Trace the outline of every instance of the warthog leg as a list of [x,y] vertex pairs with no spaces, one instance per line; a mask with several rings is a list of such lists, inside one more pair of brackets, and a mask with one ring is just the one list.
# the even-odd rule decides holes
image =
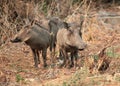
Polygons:
[[37,67],[38,67],[38,62],[37,55],[35,49],[32,49],[31,47],[32,53],[33,51],[34,63],[35,63],[34,66]]
[[[73,51],[75,52],[71,52],[71,58],[70,67],[73,67],[74,65],[77,66],[78,55],[78,51]],[[75,65],[74,62],[74,58],[75,60]]]
[[47,65],[46,61],[46,57],[47,49],[43,49],[42,51],[43,63],[44,67],[48,66]]
[[[39,52],[40,51],[36,50],[37,60],[38,58],[38,64],[40,64],[40,57]],[[41,51],[40,52],[41,54]]]
[[64,60],[62,65],[59,67],[64,67],[62,66],[66,67],[68,64],[69,63],[68,56],[67,52],[63,49],[62,50],[60,49],[61,56],[63,56]]

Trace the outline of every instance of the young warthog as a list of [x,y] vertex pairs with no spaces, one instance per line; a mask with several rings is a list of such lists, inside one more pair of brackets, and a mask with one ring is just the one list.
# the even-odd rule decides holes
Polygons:
[[50,35],[49,31],[48,31],[41,26],[36,24],[32,24],[27,26],[26,25],[23,29],[19,30],[21,31],[17,33],[19,34],[16,34],[14,39],[10,41],[13,43],[21,42],[25,42],[28,46],[29,45],[33,53],[35,65],[35,67],[38,67],[39,61],[39,52],[37,51],[41,51],[43,59],[44,65],[45,68],[47,66],[46,62],[46,58],[47,48],[49,47],[50,43]]
[[[74,64],[73,58],[75,54],[76,56],[78,52],[78,50],[82,50],[86,48],[86,45],[83,41],[80,35],[79,30],[80,32],[80,27],[78,26],[72,26],[67,29],[64,28],[60,29],[59,30],[57,34],[57,43],[59,47],[59,49],[61,53],[64,58],[64,61],[62,65],[61,66],[61,67],[65,65],[66,67],[69,62],[68,53],[69,51],[71,53],[71,57],[70,66],[71,68]],[[76,59],[77,61],[77,58]]]

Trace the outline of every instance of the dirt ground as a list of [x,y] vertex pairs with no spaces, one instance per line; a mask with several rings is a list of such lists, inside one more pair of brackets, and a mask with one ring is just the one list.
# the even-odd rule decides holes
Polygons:
[[[13,44],[9,42],[0,47],[0,86],[120,86],[120,46],[119,41],[120,43],[119,34],[120,33],[116,33],[116,38],[113,43],[112,46],[107,49],[108,56],[112,59],[108,69],[105,71],[101,73],[100,72],[90,73],[89,69],[86,64],[85,66],[85,62],[84,60],[82,61],[80,57],[78,63],[79,63],[79,67],[69,69],[67,68],[59,68],[57,63],[52,63],[51,60],[52,58],[49,57],[49,53],[48,52],[47,59],[48,66],[47,68],[43,68],[42,65],[42,61],[41,64],[40,63],[39,68],[34,68],[34,63],[31,50],[30,49],[26,44],[22,43]],[[89,43],[89,48],[87,51],[83,52],[83,59],[84,59],[86,55],[86,58],[89,58],[88,54],[94,55],[98,53],[102,48],[102,45],[100,44],[105,44],[105,42],[104,39],[106,40],[105,36],[103,40],[101,36],[101,40],[94,42]]]

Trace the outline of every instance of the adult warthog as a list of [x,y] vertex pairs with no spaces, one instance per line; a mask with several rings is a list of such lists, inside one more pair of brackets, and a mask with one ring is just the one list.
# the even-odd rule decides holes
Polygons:
[[[61,68],[63,66],[67,66],[68,63],[70,62],[70,63],[69,67],[73,67],[74,65],[74,60],[73,60],[75,55],[77,55],[79,49],[80,50],[84,50],[86,47],[86,43],[84,43],[81,37],[80,32],[80,26],[74,25],[70,26],[71,27],[64,29],[66,28],[59,29],[58,33],[57,34],[57,43],[59,47],[59,49],[64,59],[64,61],[62,65],[61,64]],[[70,55],[71,59],[69,60],[68,56],[68,52],[70,52],[71,56]],[[78,59],[76,58],[75,58],[76,60]]]
[[19,33],[15,35],[14,39],[11,40],[12,43],[23,42],[24,42],[28,45],[29,45],[33,53],[35,65],[35,67],[38,67],[39,62],[40,64],[39,59],[39,52],[37,51],[41,51],[43,59],[44,67],[48,66],[47,65],[46,60],[47,48],[48,48],[50,44],[50,38],[51,40],[50,35],[49,31],[48,31],[43,27],[39,25],[38,25],[33,22],[31,25],[28,25],[26,26],[18,32]]

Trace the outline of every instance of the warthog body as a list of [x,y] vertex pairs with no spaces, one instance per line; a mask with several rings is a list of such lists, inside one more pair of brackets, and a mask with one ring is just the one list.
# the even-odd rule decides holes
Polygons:
[[18,35],[17,33],[15,37],[13,40],[11,40],[12,43],[23,42],[24,42],[28,45],[29,45],[33,53],[35,65],[35,67],[38,67],[39,59],[39,52],[37,51],[41,51],[43,59],[44,65],[44,67],[47,66],[46,62],[46,58],[47,48],[49,47],[50,43],[50,35],[49,31],[48,31],[43,27],[39,25],[33,24],[35,25],[29,25],[24,27],[24,29],[21,29],[19,33],[18,31]]
[[[64,57],[64,61],[62,65],[60,66],[64,66],[65,64],[65,67],[68,63],[69,62],[68,55],[67,53],[70,52],[71,56],[70,66],[71,68],[74,64],[73,58],[75,54],[76,56],[78,52],[78,50],[82,50],[85,49],[86,45],[83,41],[80,35],[80,31],[79,33],[80,29],[80,27],[74,25],[72,26],[67,29],[63,28],[64,29],[59,29],[59,30],[57,34],[57,43],[59,47],[59,51],[60,50],[63,57]],[[77,61],[77,58],[76,59]]]
[[53,53],[55,54],[56,40],[56,37],[58,30],[65,27],[65,28],[69,28],[67,27],[67,23],[65,22],[64,22],[57,17],[54,17],[50,19],[49,23],[51,36],[51,43],[52,41],[51,46],[51,51],[53,51],[52,48],[54,49],[54,52]]

